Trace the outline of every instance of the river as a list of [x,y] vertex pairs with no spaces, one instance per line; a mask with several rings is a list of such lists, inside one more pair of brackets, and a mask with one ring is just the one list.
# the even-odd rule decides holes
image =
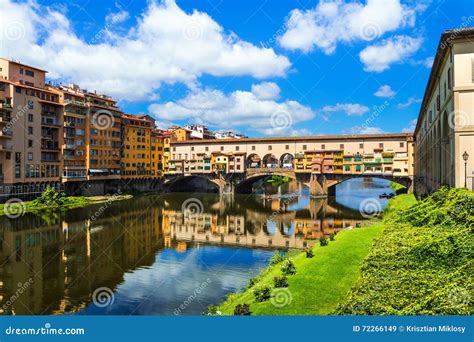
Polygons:
[[1,314],[35,315],[48,314],[178,315],[201,314],[209,304],[219,304],[228,293],[241,290],[249,280],[268,264],[269,259],[276,250],[300,249],[315,244],[321,236],[336,234],[343,229],[357,227],[364,217],[359,211],[360,203],[368,199],[378,202],[377,209],[384,209],[387,200],[377,198],[379,194],[392,192],[386,180],[361,178],[345,182],[337,186],[336,199],[310,199],[308,189],[301,185],[293,184],[266,191],[267,195],[227,195],[188,193],[138,196],[130,200],[94,205],[61,213],[26,214],[16,219],[0,217],[1,258],[0,281]]

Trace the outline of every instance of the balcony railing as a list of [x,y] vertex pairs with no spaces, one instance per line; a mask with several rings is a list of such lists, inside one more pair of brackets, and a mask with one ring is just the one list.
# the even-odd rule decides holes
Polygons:
[[56,141],[43,141],[41,144],[41,149],[50,150],[59,150],[59,143]]
[[3,109],[12,110],[12,105],[8,103],[2,102],[0,102],[0,109]]
[[0,144],[0,151],[10,151],[12,149],[12,145],[10,144]]
[[11,138],[12,136],[12,131],[5,130],[4,132],[4,130],[0,130],[0,137],[2,137]]

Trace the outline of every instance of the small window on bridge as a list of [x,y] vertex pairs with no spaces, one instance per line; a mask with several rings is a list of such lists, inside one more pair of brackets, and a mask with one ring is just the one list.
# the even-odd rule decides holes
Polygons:
[[252,150],[255,150],[255,146],[252,146]]
[[360,149],[363,149],[364,148],[364,144],[362,143],[360,143],[359,146]]
[[404,142],[400,142],[400,147],[404,147],[404,145],[405,147]]
[[289,145],[285,145],[285,149],[288,150],[289,150]]
[[303,145],[302,149],[305,150],[307,149],[307,145]]
[[344,144],[340,144],[340,149],[344,149]]
[[326,149],[325,148],[325,144],[322,144],[321,147],[322,150]]
[[222,151],[224,151],[224,146],[221,146],[220,149]]
[[272,150],[272,145],[268,145],[268,150]]
[[384,144],[383,143],[379,143],[379,148],[383,148],[384,146]]
[[236,151],[239,151],[239,148],[241,147],[237,146],[235,148]]

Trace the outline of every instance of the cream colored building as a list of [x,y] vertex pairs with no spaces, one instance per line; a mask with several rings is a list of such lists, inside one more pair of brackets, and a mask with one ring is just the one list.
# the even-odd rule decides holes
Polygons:
[[[289,137],[273,138],[245,138],[241,139],[176,141],[171,143],[171,162],[170,173],[205,173],[200,168],[186,167],[193,164],[194,160],[207,156],[212,155],[212,170],[217,170],[217,164],[221,165],[221,169],[231,173],[238,173],[250,168],[294,168],[295,172],[313,172],[311,165],[317,162],[314,158],[307,162],[314,151],[340,151],[340,158],[332,162],[340,164],[341,173],[361,173],[367,170],[355,171],[356,167],[346,169],[350,171],[345,172],[343,168],[343,155],[359,156],[369,156],[373,162],[374,167],[371,173],[398,176],[412,176],[414,159],[412,134],[405,133],[387,134],[332,136]],[[234,158],[236,165],[231,171],[229,166],[229,158]],[[351,158],[351,163],[360,164],[362,161]],[[299,160],[304,161],[307,167],[300,168]]]
[[[474,163],[474,28],[466,28],[457,30],[445,31],[441,37],[421,107],[415,132],[416,148],[415,190],[416,194],[424,195],[434,191],[444,184],[451,186],[473,189]],[[463,156],[466,152],[470,156],[465,164]]]

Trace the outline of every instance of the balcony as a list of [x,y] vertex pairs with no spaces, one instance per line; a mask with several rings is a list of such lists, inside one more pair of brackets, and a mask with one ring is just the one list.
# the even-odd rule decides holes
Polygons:
[[0,151],[11,151],[12,147],[12,145],[10,144],[0,144]]
[[0,130],[0,138],[11,138],[12,136],[12,131],[4,130]]
[[55,126],[60,126],[60,125],[59,121],[55,118],[49,117],[42,117],[41,119],[42,125]]
[[0,116],[0,124],[7,124],[11,122],[11,117],[9,116]]
[[0,109],[3,109],[11,111],[12,109],[12,105],[8,103],[2,102],[0,102]]
[[85,102],[73,100],[67,99],[68,100],[64,100],[64,104],[67,105],[73,105],[82,106],[86,106],[86,103]]
[[59,150],[59,143],[56,141],[45,141],[43,140],[41,144],[41,149],[46,150]]

